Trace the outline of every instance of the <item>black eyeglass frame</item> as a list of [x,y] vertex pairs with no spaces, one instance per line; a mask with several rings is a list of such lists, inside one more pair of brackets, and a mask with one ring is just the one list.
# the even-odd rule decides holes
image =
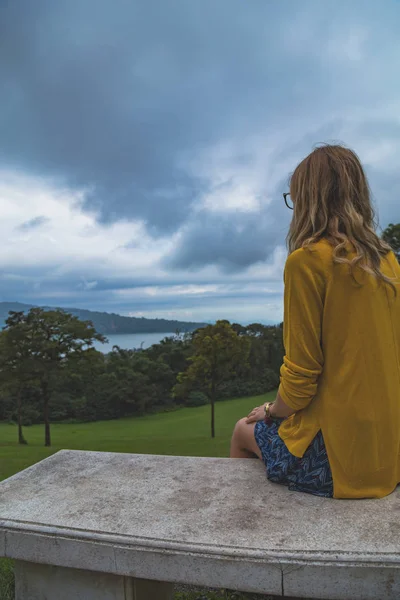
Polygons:
[[286,206],[291,210],[295,209],[294,208],[294,207],[289,205],[287,199],[288,196],[290,196],[290,192],[285,192],[287,193],[283,193],[283,196]]

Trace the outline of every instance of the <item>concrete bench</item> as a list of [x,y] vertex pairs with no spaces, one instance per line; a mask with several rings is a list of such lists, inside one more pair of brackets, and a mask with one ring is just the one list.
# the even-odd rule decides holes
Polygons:
[[69,451],[62,451],[0,484],[0,554],[16,560],[16,600],[163,600],[170,597],[175,582],[302,598],[380,600],[400,599],[400,496],[396,493],[382,500],[346,501],[323,499],[289,491],[266,480],[262,464],[256,460],[237,460]]

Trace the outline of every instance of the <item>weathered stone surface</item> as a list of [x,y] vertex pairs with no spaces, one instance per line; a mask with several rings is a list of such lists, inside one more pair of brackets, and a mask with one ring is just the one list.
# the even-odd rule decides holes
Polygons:
[[284,577],[285,595],[295,598],[303,598],[307,590],[311,588],[310,597],[321,600],[344,599],[349,600],[361,598],[365,600],[384,600],[400,598],[400,574],[398,568],[376,568],[345,566],[334,566],[301,566],[297,568],[289,568]]
[[[0,484],[0,545],[6,541],[2,554],[21,560],[161,581],[176,581],[213,587],[224,587],[248,591],[322,598],[396,599],[400,597],[400,555],[399,530],[400,498],[397,492],[382,500],[346,501],[323,499],[289,491],[266,480],[262,464],[256,460],[238,460],[63,451]],[[374,597],[374,580],[380,591]],[[344,595],[344,589],[352,589],[352,595]]]
[[[6,542],[4,533],[2,534],[0,530],[0,557],[4,557],[6,554]],[[1,493],[1,487],[0,489],[0,495]],[[1,523],[0,526],[1,528]]]

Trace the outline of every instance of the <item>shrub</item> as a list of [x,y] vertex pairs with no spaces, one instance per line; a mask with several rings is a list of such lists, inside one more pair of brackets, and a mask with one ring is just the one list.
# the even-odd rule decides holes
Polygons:
[[22,410],[22,425],[25,426],[29,426],[38,423],[40,420],[40,413],[35,407],[31,406],[25,406]]
[[200,391],[191,391],[186,402],[186,406],[189,407],[197,407],[205,405],[209,403],[209,399],[208,399],[207,395]]
[[221,386],[219,390],[219,399],[227,399],[250,396],[255,396],[264,394],[275,389],[279,386],[279,375],[272,370],[267,368],[263,373],[262,377],[258,379],[251,379],[245,380],[239,379],[228,381]]

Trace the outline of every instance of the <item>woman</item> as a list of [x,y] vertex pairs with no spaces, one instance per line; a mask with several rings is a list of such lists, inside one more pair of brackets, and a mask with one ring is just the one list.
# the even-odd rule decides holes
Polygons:
[[275,402],[256,408],[236,425],[231,443],[231,458],[247,458],[257,456],[265,462],[269,480],[288,485],[291,489],[334,498],[379,498],[391,493],[400,481],[400,267],[390,247],[376,235],[368,183],[358,157],[351,150],[335,145],[327,145],[316,149],[298,165],[291,178],[290,195],[294,210],[288,237],[289,256],[285,265],[284,322],[285,357],[281,369],[281,382]]

